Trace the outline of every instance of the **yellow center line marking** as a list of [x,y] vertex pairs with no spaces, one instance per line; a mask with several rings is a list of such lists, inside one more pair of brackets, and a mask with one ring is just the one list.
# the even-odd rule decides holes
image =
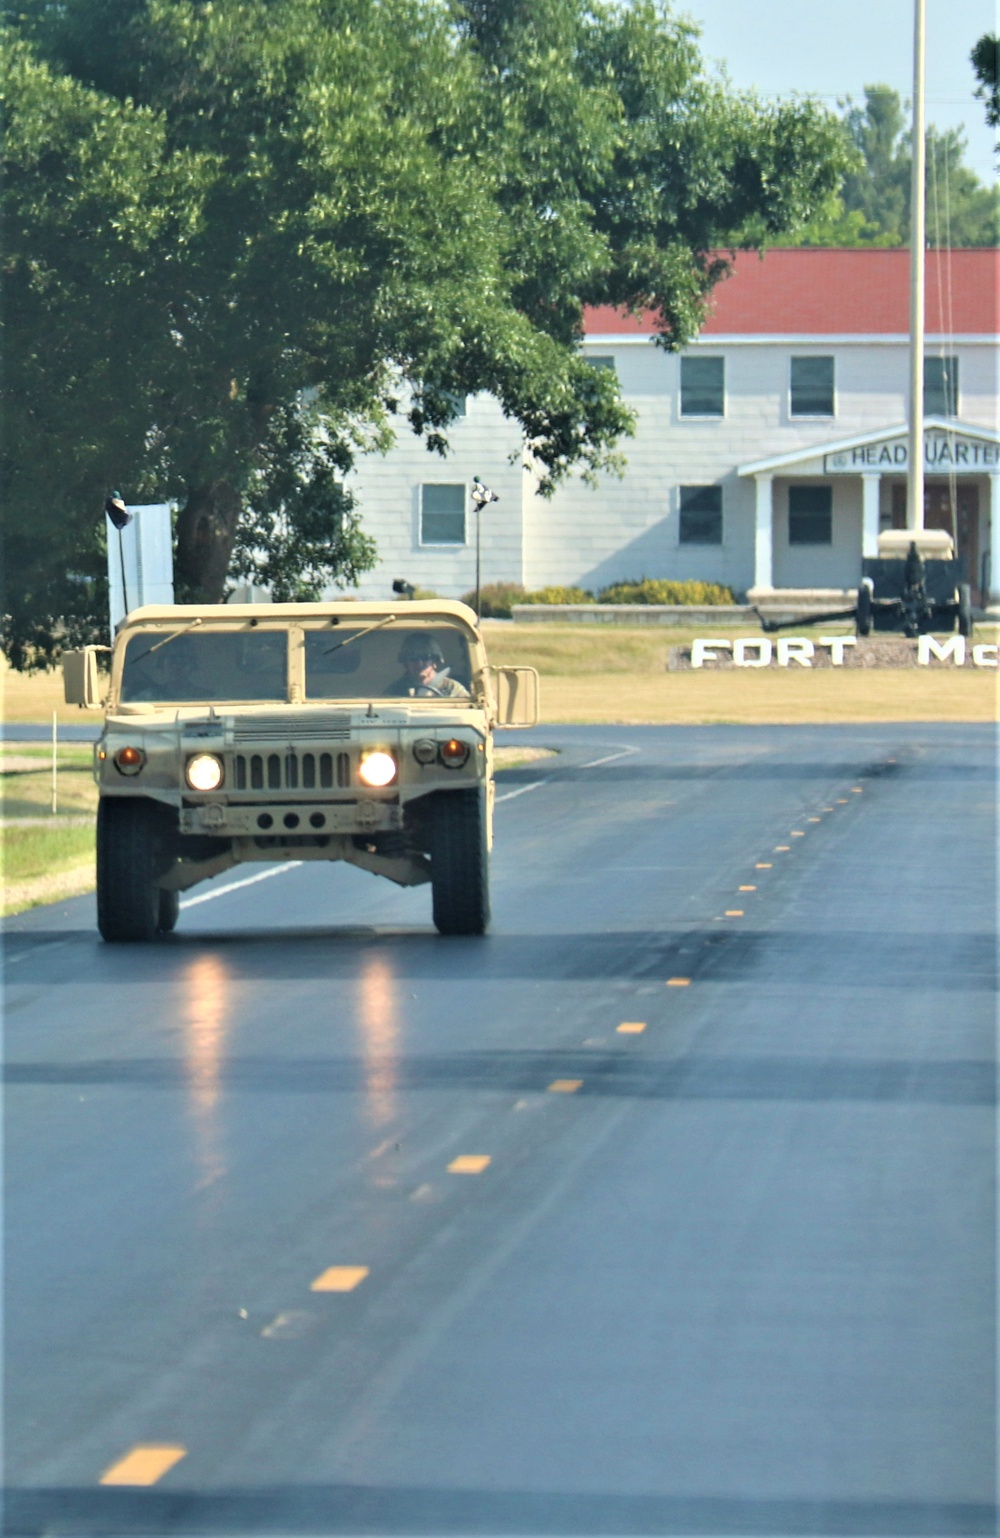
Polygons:
[[863,793],[863,787],[852,787],[852,793],[859,794]]
[[558,1093],[573,1093],[579,1090],[583,1082],[582,1080],[564,1079],[557,1079],[548,1086],[548,1091]]
[[789,852],[791,846],[775,846],[774,852]]
[[741,892],[753,892],[757,890],[756,885],[742,885],[737,889]]
[[772,862],[757,862],[755,866],[756,869],[769,869],[773,868]]
[[819,823],[821,820],[821,818],[817,816],[815,817],[811,817],[807,819],[810,823]]
[[627,1034],[639,1034],[645,1031],[647,1027],[646,1022],[625,1021],[619,1024],[616,1029],[618,1033]]
[[328,1268],[311,1283],[310,1290],[324,1292],[348,1292],[354,1290],[369,1274],[369,1268],[364,1266],[333,1266]]
[[838,798],[837,804],[848,804],[847,798]]
[[99,1483],[103,1485],[148,1486],[154,1484],[177,1463],[186,1456],[186,1448],[176,1445],[143,1444],[135,1447],[121,1459],[112,1465],[101,1475]]
[[667,980],[666,986],[673,987],[686,987],[690,986],[691,979],[686,977],[672,977]]
[[824,813],[829,813],[833,811],[835,807],[825,807],[821,809]]
[[725,910],[725,917],[731,917],[744,916],[744,910]]
[[800,837],[806,836],[803,830],[792,830],[789,836]]
[[491,1156],[485,1155],[461,1155],[452,1160],[447,1167],[449,1172],[459,1174],[478,1174],[485,1170],[491,1162]]

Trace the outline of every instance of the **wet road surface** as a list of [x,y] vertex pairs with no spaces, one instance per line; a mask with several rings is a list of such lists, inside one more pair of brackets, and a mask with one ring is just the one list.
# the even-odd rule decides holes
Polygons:
[[984,726],[877,728],[554,728],[507,736],[563,750],[501,778],[493,872],[494,927],[484,940],[440,939],[430,927],[428,889],[403,890],[344,866],[242,867],[189,894],[177,933],[152,946],[103,946],[89,897],[12,919],[7,932],[5,1209],[6,1531],[13,1534],[982,1534],[996,1532],[996,736]]

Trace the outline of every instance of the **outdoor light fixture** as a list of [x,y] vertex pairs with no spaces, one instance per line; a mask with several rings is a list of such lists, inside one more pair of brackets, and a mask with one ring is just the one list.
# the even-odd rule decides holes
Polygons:
[[379,788],[389,785],[396,778],[397,768],[395,760],[391,754],[383,750],[373,750],[362,754],[358,772],[363,783],[369,786]]
[[210,792],[215,790],[223,783],[224,771],[223,762],[216,754],[201,753],[194,756],[188,760],[185,772],[187,783],[192,789],[202,792]]
[[133,514],[128,511],[120,492],[114,491],[106,499],[104,510],[110,521],[117,530],[122,531],[133,519]]
[[439,755],[442,763],[446,768],[461,768],[468,759],[470,752],[468,744],[457,739],[450,739],[442,744],[439,751]]
[[132,776],[139,773],[146,761],[146,754],[142,749],[132,746],[125,746],[117,751],[113,760],[119,773],[128,776]]

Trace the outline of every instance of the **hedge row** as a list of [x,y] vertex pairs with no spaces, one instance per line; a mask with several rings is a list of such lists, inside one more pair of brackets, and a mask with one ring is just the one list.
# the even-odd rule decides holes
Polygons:
[[[532,591],[512,583],[494,583],[483,586],[480,592],[480,614],[487,618],[511,618],[513,604],[541,604],[552,605],[601,603],[615,604],[717,606],[734,604],[734,595],[728,587],[694,580],[642,579],[615,583],[595,593],[578,587],[551,586]],[[475,608],[476,594],[472,591],[464,595],[463,601]]]

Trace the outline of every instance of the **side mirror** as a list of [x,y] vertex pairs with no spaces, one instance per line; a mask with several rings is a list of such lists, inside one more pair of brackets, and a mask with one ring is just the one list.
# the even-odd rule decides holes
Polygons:
[[531,667],[499,667],[493,673],[497,707],[497,727],[532,726],[537,724],[539,717],[539,676],[537,670]]
[[89,646],[79,650],[63,652],[62,662],[65,702],[91,709],[100,708],[103,698],[97,664],[98,651],[108,651],[109,648]]

